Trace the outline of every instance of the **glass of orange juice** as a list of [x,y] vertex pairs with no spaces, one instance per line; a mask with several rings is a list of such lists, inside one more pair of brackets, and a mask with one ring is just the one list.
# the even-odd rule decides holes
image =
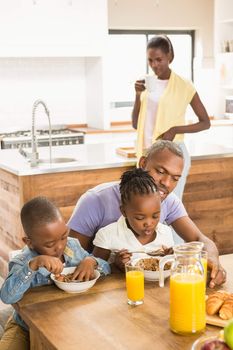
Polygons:
[[126,264],[125,263],[126,279],[126,284],[128,303],[130,305],[135,306],[143,304],[144,294],[144,271],[142,267],[136,266],[132,266],[130,262]]
[[204,277],[200,274],[193,273],[188,274],[183,273],[172,275],[170,279],[170,326],[173,331],[180,334],[185,334],[196,333],[202,331],[205,327],[206,320],[205,309],[205,296],[204,289],[205,291]]
[[160,287],[164,287],[164,276],[163,272],[165,264],[169,261],[173,261],[171,269],[170,286],[170,327],[173,332],[184,335],[201,332],[205,329],[206,320],[205,305],[205,286],[204,269],[201,262],[201,251],[202,247],[196,244],[189,244],[184,243],[173,247],[174,251],[174,255],[166,256],[160,260],[159,265],[160,279],[159,283]]

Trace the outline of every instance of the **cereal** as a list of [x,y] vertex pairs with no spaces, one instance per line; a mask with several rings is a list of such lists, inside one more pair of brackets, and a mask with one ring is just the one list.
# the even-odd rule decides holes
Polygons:
[[57,281],[64,282],[80,282],[74,279],[73,278],[73,273],[71,273],[67,274],[66,275],[64,274],[56,275],[55,278]]
[[[159,271],[159,259],[155,258],[143,258],[145,259],[140,259],[136,264],[136,266],[140,266],[141,267],[145,270],[154,271]],[[170,263],[166,263],[164,268],[165,270],[169,270],[171,268],[171,264]]]

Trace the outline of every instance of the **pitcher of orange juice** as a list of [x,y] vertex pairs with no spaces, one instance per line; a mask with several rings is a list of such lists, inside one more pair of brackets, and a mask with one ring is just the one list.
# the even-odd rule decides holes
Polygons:
[[159,265],[160,278],[159,283],[160,287],[164,287],[164,273],[163,275],[164,266],[168,261],[172,261],[170,283],[170,327],[172,331],[181,334],[190,334],[199,332],[204,330],[206,324],[205,301],[205,281],[203,267],[201,263],[201,247],[193,245],[183,244],[174,247],[174,255],[168,255],[161,259]]

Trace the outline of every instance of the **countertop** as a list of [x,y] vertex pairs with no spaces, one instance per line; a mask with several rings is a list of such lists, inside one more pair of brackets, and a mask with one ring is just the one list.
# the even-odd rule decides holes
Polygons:
[[[82,132],[85,134],[97,134],[118,133],[131,132],[135,133],[136,131],[132,126],[131,121],[127,122],[124,122],[114,123],[113,122],[109,129],[101,129],[90,127],[86,125],[68,125],[67,127],[71,130],[73,130],[77,132]],[[224,126],[233,125],[233,118],[228,119],[226,118],[221,118],[211,117],[210,122],[212,127],[213,126]],[[187,124],[192,124],[196,121],[190,120],[191,121],[188,120]]]
[[[68,146],[57,146],[52,148],[52,158],[67,157],[77,159],[75,161],[64,163],[57,163],[51,164],[47,163],[41,164],[36,167],[31,167],[28,161],[16,150],[0,150],[0,168],[10,172],[19,176],[35,175],[39,174],[52,173],[76,171],[119,167],[124,166],[133,166],[136,162],[136,158],[126,158],[116,154],[116,148],[120,146],[119,143],[102,143],[97,144],[84,144]],[[45,159],[49,160],[49,147],[40,147],[38,150],[40,159]],[[32,149],[24,149],[29,153]]]
[[[118,143],[86,144],[70,146],[61,146],[53,147],[52,152],[52,158],[63,157],[71,157],[75,159],[75,161],[66,163],[55,163],[50,165],[49,163],[40,164],[39,166],[32,168],[28,162],[23,156],[19,154],[18,150],[0,150],[0,168],[16,175],[21,176],[36,175],[40,174],[64,172],[99,169],[120,167],[125,166],[132,166],[136,164],[136,158],[128,158],[116,154],[116,147],[133,147],[132,143]],[[225,157],[233,157],[233,148],[229,148],[216,144],[203,144],[190,142],[187,146],[192,159],[203,159]],[[40,158],[49,159],[49,151],[48,147],[42,147],[38,149]]]

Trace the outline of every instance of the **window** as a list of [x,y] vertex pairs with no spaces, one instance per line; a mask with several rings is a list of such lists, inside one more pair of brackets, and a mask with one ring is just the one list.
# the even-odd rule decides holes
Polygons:
[[[149,39],[155,35],[161,33],[161,31],[126,31],[110,30],[108,38],[108,43],[106,56],[107,68],[107,82],[110,106],[111,121],[126,121],[131,119],[131,112],[135,97],[134,84],[136,80],[144,77],[146,73],[150,72],[147,62],[146,55],[146,46]],[[192,69],[194,36],[194,31],[163,31],[170,39],[173,45],[175,56],[174,60],[170,66],[178,74],[188,79],[192,80]]]

